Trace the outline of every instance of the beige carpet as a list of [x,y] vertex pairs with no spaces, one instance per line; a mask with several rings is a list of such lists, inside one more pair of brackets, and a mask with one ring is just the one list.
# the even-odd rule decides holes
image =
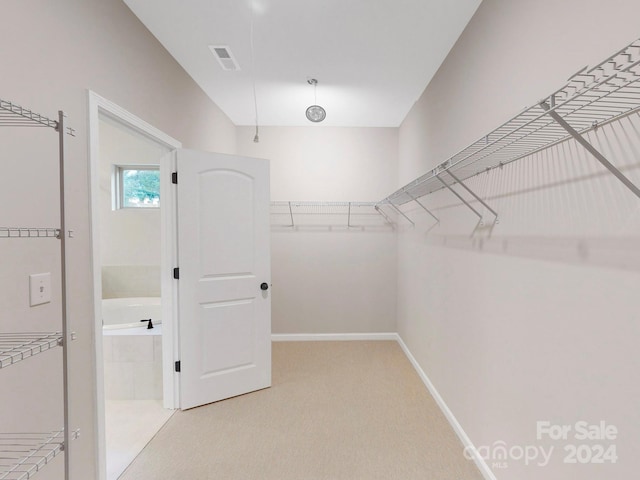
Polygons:
[[430,480],[482,480],[481,476],[474,464],[464,458],[462,445],[398,345],[390,342],[286,342],[273,344],[273,386],[268,389],[175,414],[123,474],[122,480],[367,480],[375,479]]

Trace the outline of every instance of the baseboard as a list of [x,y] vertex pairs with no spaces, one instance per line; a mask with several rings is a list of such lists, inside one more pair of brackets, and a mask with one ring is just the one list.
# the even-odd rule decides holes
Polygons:
[[435,400],[464,446],[466,451],[473,452],[473,460],[483,476],[487,480],[496,480],[495,476],[485,461],[480,455],[468,436],[451,411],[435,387],[408,348],[398,333],[396,337],[398,343],[413,366],[423,382]]
[[298,341],[366,341],[375,340],[373,341],[390,340],[397,341],[399,337],[397,333],[390,332],[386,333],[350,333],[328,334],[272,334],[271,338],[273,342]]
[[301,341],[352,341],[375,340],[390,340],[397,341],[403,351],[423,382],[452,427],[454,431],[461,441],[466,451],[473,453],[473,458],[474,462],[479,469],[485,480],[497,480],[495,476],[479,453],[474,445],[420,365],[410,351],[398,333],[392,332],[386,333],[353,333],[331,334],[271,334],[272,342]]

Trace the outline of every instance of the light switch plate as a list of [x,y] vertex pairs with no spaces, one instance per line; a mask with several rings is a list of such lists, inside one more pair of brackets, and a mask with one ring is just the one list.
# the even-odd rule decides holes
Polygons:
[[29,276],[30,296],[30,306],[35,306],[51,302],[51,273],[42,273],[40,274],[33,274]]

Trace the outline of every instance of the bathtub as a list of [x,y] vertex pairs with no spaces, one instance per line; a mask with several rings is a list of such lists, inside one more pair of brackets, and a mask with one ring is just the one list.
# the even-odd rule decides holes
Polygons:
[[[160,298],[138,297],[134,298],[102,299],[102,315],[103,329],[102,342],[105,398],[109,400],[162,400],[162,373],[163,369],[161,305]],[[147,324],[139,321],[150,317],[155,327],[147,330]]]
[[[102,307],[103,335],[161,335],[162,331],[162,314],[161,299],[158,297],[133,297],[127,298],[102,299]],[[152,318],[154,329],[147,329],[146,323],[143,323],[139,320]]]

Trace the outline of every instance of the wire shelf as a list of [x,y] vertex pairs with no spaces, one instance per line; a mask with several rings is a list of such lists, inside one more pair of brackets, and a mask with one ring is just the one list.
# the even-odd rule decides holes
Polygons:
[[[0,99],[0,127],[47,127],[55,129],[58,136],[59,170],[60,190],[59,188],[60,223],[58,228],[24,227],[0,227],[0,238],[47,238],[56,237],[60,240],[61,296],[61,333],[0,333],[0,369],[9,366],[59,345],[65,347],[66,339],[74,339],[73,333],[68,337],[66,262],[65,213],[64,179],[65,175],[65,133],[75,137],[75,130],[66,126],[65,113],[59,110],[57,121],[38,114],[13,103]],[[62,349],[63,420],[65,429],[51,434],[14,434],[0,433],[0,480],[24,480],[32,478],[37,472],[61,451],[72,435],[77,438],[78,431],[69,432],[69,390],[68,379],[69,365],[67,348]],[[64,478],[68,480],[70,476],[70,461],[67,453],[64,457]]]
[[56,129],[58,128],[58,122],[24,108],[11,102],[0,99],[0,126],[18,126],[23,127],[27,126],[38,127],[50,127]]
[[27,358],[38,354],[60,345],[63,338],[62,333],[58,332],[52,333],[0,333],[0,368],[5,368]]
[[349,208],[362,209],[374,209],[377,202],[320,202],[306,201],[271,201],[272,214],[276,214],[290,207],[295,210],[294,213],[315,214],[321,215],[330,214],[348,214]]
[[284,226],[295,226],[300,217],[319,216],[324,216],[333,218],[333,219],[345,217],[343,223],[347,226],[355,226],[352,221],[358,219],[368,223],[368,220],[382,216],[377,208],[377,202],[348,202],[294,201],[271,201],[271,208],[272,224]]
[[0,238],[60,238],[60,229],[56,228],[42,227],[0,227]]
[[26,480],[31,478],[57,455],[64,450],[64,430],[51,433],[0,433],[0,480]]
[[451,172],[462,181],[478,174],[517,160],[573,137],[552,117],[556,114],[579,134],[640,110],[640,38],[592,69],[586,67],[571,77],[563,87],[541,101],[525,110],[491,132],[454,155],[429,172],[406,185],[380,202],[401,205],[444,188],[458,182],[445,172]]

